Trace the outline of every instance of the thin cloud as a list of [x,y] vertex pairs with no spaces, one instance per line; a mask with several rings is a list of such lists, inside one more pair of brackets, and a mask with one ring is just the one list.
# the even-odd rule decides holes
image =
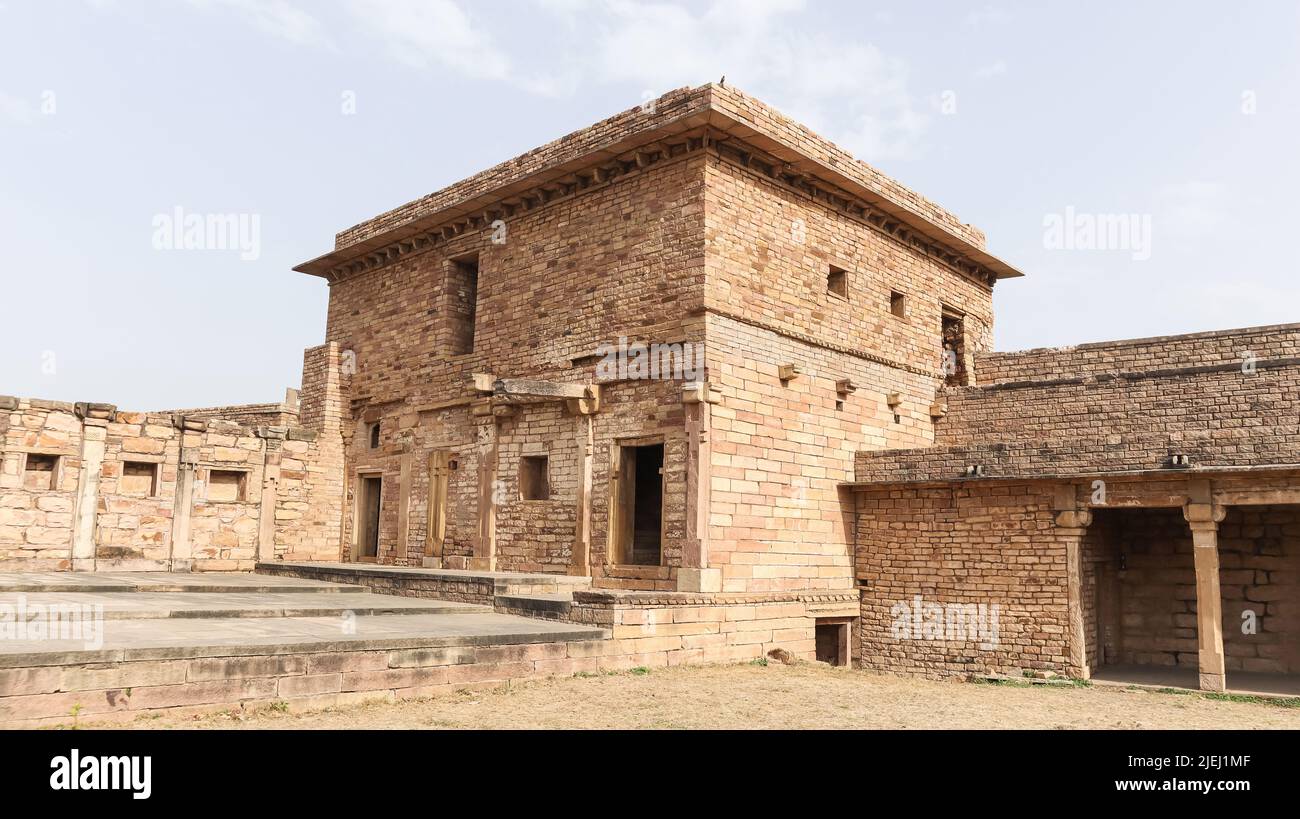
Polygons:
[[26,99],[8,94],[0,90],[0,120],[6,120],[21,125],[30,125],[34,119],[32,106]]
[[[833,33],[806,35],[789,18],[807,9],[806,0],[714,0],[704,5],[624,0],[533,0],[524,11],[539,16],[538,24],[550,34],[544,65],[538,48],[505,50],[493,28],[507,17],[495,6],[489,14],[464,0],[343,0],[341,6],[348,29],[378,42],[386,57],[417,70],[445,69],[470,79],[504,83],[543,97],[571,96],[591,85],[627,85],[637,90],[628,103],[681,86],[691,86],[728,76],[730,83],[770,102],[869,162],[917,156],[928,126],[928,115],[919,110],[908,88],[908,65],[871,44]],[[329,31],[304,5],[286,0],[188,0],[193,7],[230,12],[260,30],[296,44],[333,46]]]
[[1155,216],[1158,227],[1179,238],[1201,238],[1212,235],[1226,223],[1229,214],[1223,204],[1227,201],[1223,186],[1219,183],[1202,180],[1192,180],[1163,186],[1156,194],[1157,210]]
[[992,6],[986,6],[980,9],[969,12],[965,18],[966,25],[975,28],[982,28],[988,26],[1005,23],[1011,19],[1010,14],[1003,9]]
[[261,32],[296,45],[322,46],[331,47],[332,43],[324,25],[315,17],[298,5],[288,0],[188,0],[190,5],[208,11],[227,11]]
[[929,119],[918,110],[907,87],[907,64],[872,45],[826,35],[806,36],[782,18],[805,9],[801,0],[717,0],[697,13],[690,7],[666,3],[644,4],[613,0],[598,5],[602,12],[586,76],[662,90],[728,77],[729,82],[770,102],[869,161],[914,156]]

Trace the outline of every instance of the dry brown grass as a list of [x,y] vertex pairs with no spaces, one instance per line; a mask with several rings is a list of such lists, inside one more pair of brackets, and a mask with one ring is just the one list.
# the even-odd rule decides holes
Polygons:
[[1300,709],[1271,703],[1229,701],[1200,695],[1105,687],[1003,685],[915,680],[809,663],[788,667],[774,664],[659,669],[649,672],[530,681],[499,689],[464,692],[428,700],[369,704],[301,714],[269,710],[248,714],[140,719],[130,727],[273,729],[432,728],[498,729],[525,728],[771,729],[776,728],[1044,728],[1152,729],[1157,728],[1300,728]]

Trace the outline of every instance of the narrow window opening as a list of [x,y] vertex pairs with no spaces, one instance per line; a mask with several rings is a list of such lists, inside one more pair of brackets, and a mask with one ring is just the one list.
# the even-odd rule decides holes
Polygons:
[[207,500],[214,503],[229,502],[242,502],[246,500],[247,494],[247,473],[242,471],[228,470],[210,470],[207,491]]
[[376,421],[368,425],[367,432],[368,447],[371,449],[378,449],[380,445],[381,435],[381,422]]
[[945,307],[942,316],[942,365],[946,386],[962,386],[969,383],[965,362],[966,356],[966,341],[964,333],[964,316]]
[[449,269],[447,286],[448,300],[448,319],[450,331],[449,349],[452,355],[462,355],[474,352],[479,270],[479,257],[475,255],[452,261]]
[[548,470],[549,460],[548,456],[525,456],[521,458],[519,476],[520,496],[521,500],[548,500],[550,496]]
[[33,453],[29,453],[26,458],[23,480],[24,489],[36,491],[49,491],[57,488],[57,477],[59,456]]
[[907,314],[907,298],[905,294],[895,291],[891,291],[890,300],[890,312],[895,316],[901,318],[905,318]]
[[122,464],[122,472],[119,482],[119,494],[145,497],[153,497],[157,495],[157,485],[158,463],[127,461]]
[[829,269],[827,277],[827,292],[834,295],[847,299],[848,297],[847,272],[843,269],[833,265]]

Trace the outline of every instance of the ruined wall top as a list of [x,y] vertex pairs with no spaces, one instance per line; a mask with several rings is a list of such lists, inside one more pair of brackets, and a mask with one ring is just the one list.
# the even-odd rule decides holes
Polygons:
[[1283,324],[1165,336],[1104,341],[1057,348],[1039,348],[1017,351],[984,353],[977,358],[976,367],[978,381],[981,385],[1044,381],[1203,367],[1244,364],[1252,357],[1258,360],[1300,357],[1300,324]]
[[870,483],[944,482],[974,478],[1035,478],[1132,472],[1285,469],[1300,468],[1300,324],[1291,324],[984,355],[977,362],[978,386],[944,390],[939,401],[947,413],[937,422],[934,448],[858,453],[855,479]]

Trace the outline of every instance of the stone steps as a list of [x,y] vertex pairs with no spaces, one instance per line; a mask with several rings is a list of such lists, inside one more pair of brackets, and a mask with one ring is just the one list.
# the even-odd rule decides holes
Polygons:
[[[156,711],[236,709],[268,705],[307,708],[429,695],[466,686],[498,684],[507,680],[596,670],[610,633],[601,628],[496,612],[486,604],[374,593],[360,586],[268,575],[106,573],[102,574],[35,573],[26,575],[0,574],[0,622],[14,630],[0,640],[0,727],[41,727],[81,720],[118,722]],[[16,612],[25,614],[22,633],[17,632]]]
[[572,592],[561,592],[563,593],[498,594],[495,599],[495,611],[505,613],[550,620],[568,620],[573,600]]
[[110,662],[127,660],[240,655],[264,653],[263,649],[273,648],[273,653],[367,649],[371,650],[476,645],[509,645],[600,638],[602,630],[480,611],[455,615],[435,614],[359,616],[346,622],[340,617],[206,618],[128,619],[105,625],[101,645],[92,645],[85,639],[0,640],[0,667]]
[[408,567],[353,563],[274,562],[257,564],[257,574],[270,577],[307,579],[359,585],[376,592],[395,595],[459,601],[499,607],[496,601],[502,597],[572,596],[572,592],[591,588],[591,577],[527,572],[496,572]]
[[255,574],[136,572],[85,573],[77,572],[0,572],[0,593],[50,593],[164,592],[238,594],[270,594],[290,592],[318,594],[349,593],[362,593],[367,590],[357,585],[312,581],[289,577],[271,577]]
[[[25,609],[78,606],[101,607],[106,620],[187,618],[191,619],[360,616],[483,613],[492,609],[474,604],[373,594],[357,588],[357,593],[325,594],[298,591],[278,593],[214,593],[196,594],[188,592],[46,592],[25,594]],[[0,603],[7,602],[14,594],[0,591]]]

